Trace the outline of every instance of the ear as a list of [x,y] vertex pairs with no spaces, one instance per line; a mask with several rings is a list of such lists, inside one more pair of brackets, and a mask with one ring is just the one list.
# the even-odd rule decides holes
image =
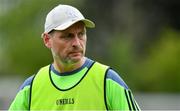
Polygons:
[[51,36],[50,38],[49,34],[45,33],[42,34],[43,41],[45,46],[50,49],[51,47]]

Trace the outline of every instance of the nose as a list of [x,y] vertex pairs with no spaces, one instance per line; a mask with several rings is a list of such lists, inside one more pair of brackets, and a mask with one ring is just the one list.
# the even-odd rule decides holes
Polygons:
[[80,46],[80,40],[78,36],[77,35],[75,36],[74,37],[72,41],[72,46],[75,47]]

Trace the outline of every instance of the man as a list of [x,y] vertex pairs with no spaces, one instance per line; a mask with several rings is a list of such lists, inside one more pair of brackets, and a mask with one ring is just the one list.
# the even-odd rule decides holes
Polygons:
[[86,27],[92,28],[96,26],[91,20],[85,19],[78,9],[68,5],[62,5],[60,4],[50,11],[46,17],[44,34],[43,32],[42,36],[45,46],[51,50],[53,59],[53,63],[42,68],[38,72],[38,73],[30,77],[24,82],[15,98],[10,107],[9,110],[140,110],[129,88],[120,77],[114,70],[107,66],[94,61],[86,57],[85,58],[86,43],[87,39],[86,32]]

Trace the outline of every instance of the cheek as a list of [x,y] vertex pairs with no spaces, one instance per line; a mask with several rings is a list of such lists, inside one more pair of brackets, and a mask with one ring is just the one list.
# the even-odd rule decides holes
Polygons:
[[86,39],[83,41],[82,42],[83,48],[86,49]]
[[52,48],[55,52],[61,54],[66,53],[66,49],[67,51],[66,46],[68,44],[61,43],[56,41],[56,42],[53,43]]

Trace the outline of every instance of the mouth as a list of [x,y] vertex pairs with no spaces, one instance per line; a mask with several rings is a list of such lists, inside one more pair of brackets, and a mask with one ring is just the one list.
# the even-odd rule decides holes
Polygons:
[[82,53],[82,51],[73,51],[69,53],[69,55],[74,56],[80,56]]

